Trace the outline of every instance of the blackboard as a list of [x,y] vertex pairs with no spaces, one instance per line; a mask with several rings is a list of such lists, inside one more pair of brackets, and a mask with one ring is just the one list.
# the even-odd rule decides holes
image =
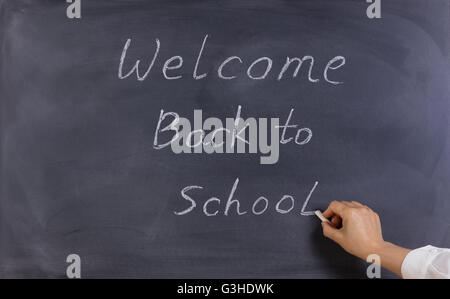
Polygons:
[[[367,263],[352,257],[321,235],[320,221],[307,212],[325,208],[331,200],[360,200],[381,215],[385,239],[410,249],[429,244],[450,247],[450,212],[449,83],[449,2],[445,0],[382,0],[381,18],[368,18],[368,3],[362,0],[268,1],[245,0],[227,1],[113,1],[109,0],[81,1],[81,18],[69,18],[66,1],[15,1],[0,1],[1,78],[0,83],[1,122],[0,277],[66,277],[67,255],[77,254],[80,258],[83,278],[365,278]],[[256,153],[175,153],[171,147],[155,148],[155,138],[162,109],[193,121],[195,110],[201,110],[203,118],[233,119],[239,110],[243,119],[279,119],[279,134],[291,110],[290,127],[275,163],[262,164],[260,147]],[[279,77],[288,58],[304,59],[296,77],[294,63]],[[241,215],[237,214],[235,202],[224,212],[233,187],[232,200],[239,200]],[[160,132],[158,145],[170,140],[171,131]],[[132,68],[140,59],[140,77]],[[187,212],[192,203],[188,198],[196,201],[196,208]],[[151,70],[145,73],[157,51]],[[170,123],[168,116],[160,128]]]

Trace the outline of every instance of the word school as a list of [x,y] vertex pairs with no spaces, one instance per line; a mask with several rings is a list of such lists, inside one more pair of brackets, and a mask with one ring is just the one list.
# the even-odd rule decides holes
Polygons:
[[[326,82],[332,85],[338,85],[344,83],[330,77],[330,73],[339,69],[345,65],[346,61],[345,57],[339,55],[331,58],[319,73],[321,73],[322,78],[312,74],[318,72],[314,67],[315,59],[312,55],[306,55],[302,57],[287,57],[285,62],[277,74],[277,80],[281,80],[291,74],[292,78],[296,78],[301,68],[305,62],[309,63],[308,73],[307,78],[310,83],[317,83],[322,79]],[[230,80],[238,78],[241,74],[230,72],[230,65],[234,64],[241,65],[244,69],[246,76],[253,80],[262,80],[266,78],[272,70],[273,66],[273,60],[268,57],[260,57],[249,63],[244,61],[240,56],[229,56],[221,61],[218,65],[216,74],[218,78],[225,80]],[[128,38],[122,50],[118,72],[118,79],[125,79],[135,73],[138,81],[142,81],[146,80],[155,64],[159,54],[161,46],[160,39],[156,39],[156,46],[151,60],[148,66],[141,68],[141,60],[137,59],[134,64],[128,72],[124,73],[124,67],[128,52],[131,45],[132,39]],[[180,70],[183,66],[184,61],[182,56],[176,55],[165,60],[161,70],[165,79],[170,80],[182,79],[182,75]],[[206,78],[209,74],[205,72],[200,73],[201,60],[207,44],[208,35],[205,35],[203,42],[200,48],[192,74],[193,79],[198,80]],[[263,71],[259,71],[262,67]]]
[[[312,138],[313,134],[311,129],[304,127],[298,129],[298,125],[292,125],[290,122],[294,109],[291,110],[287,119],[284,125],[279,125],[279,118],[271,118],[269,126],[267,118],[249,118],[245,120],[241,118],[241,111],[242,107],[238,106],[237,112],[235,118],[226,118],[226,126],[224,127],[222,121],[217,118],[208,118],[203,123],[202,110],[194,110],[194,120],[193,131],[189,119],[180,117],[178,113],[174,112],[165,112],[161,110],[155,133],[153,147],[158,150],[162,149],[170,145],[173,152],[177,154],[184,153],[202,153],[203,151],[208,154],[235,153],[235,147],[237,147],[237,154],[241,154],[246,153],[247,149],[249,154],[261,153],[260,164],[274,164],[278,162],[279,158],[279,148],[280,144],[287,144],[294,141],[299,147],[308,144]],[[159,134],[170,131],[174,132],[172,138],[161,141]],[[167,119],[173,119],[167,126],[162,127],[162,123]],[[297,130],[295,135],[289,134],[293,128]],[[270,130],[270,143],[269,140],[269,132]],[[281,136],[279,130],[282,129]]]
[[[263,196],[259,196],[248,209],[241,209],[241,200],[234,198],[239,184],[239,178],[236,178],[225,204],[223,204],[223,201],[217,197],[211,197],[203,203],[203,214],[210,217],[219,215],[219,213],[225,216],[229,215],[231,210],[234,210],[233,214],[240,216],[246,214],[250,211],[251,214],[259,216],[265,213],[269,207],[269,199]],[[204,190],[203,186],[192,185],[186,187],[181,190],[181,196],[188,205],[184,210],[174,211],[175,215],[180,216],[190,214],[197,206],[197,201],[192,194],[196,190]],[[285,194],[279,199],[275,205],[275,211],[281,214],[288,214],[294,210],[296,203],[295,198],[291,195]],[[306,208],[313,194],[319,183],[317,180],[310,190],[309,193],[304,201],[299,214],[303,216],[312,216],[316,214],[312,211],[306,211]]]

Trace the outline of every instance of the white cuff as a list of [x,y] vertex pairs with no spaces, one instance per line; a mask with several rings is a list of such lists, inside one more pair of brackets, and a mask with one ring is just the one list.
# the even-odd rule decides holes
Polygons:
[[432,264],[437,255],[442,251],[438,248],[429,245],[413,250],[408,253],[403,262],[401,268],[401,274],[404,279],[414,279],[437,278],[441,278],[439,273],[433,273],[434,268]]

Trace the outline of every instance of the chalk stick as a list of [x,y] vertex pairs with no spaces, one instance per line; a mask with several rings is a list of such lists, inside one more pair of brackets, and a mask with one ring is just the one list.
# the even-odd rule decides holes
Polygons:
[[323,222],[326,222],[331,224],[331,222],[326,218],[325,218],[320,210],[317,210],[314,212],[317,217]]

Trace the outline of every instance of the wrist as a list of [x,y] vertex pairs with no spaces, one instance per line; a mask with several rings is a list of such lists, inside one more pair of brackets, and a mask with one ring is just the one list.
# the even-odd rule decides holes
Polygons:
[[401,271],[401,267],[404,259],[410,250],[396,245],[389,242],[383,241],[376,245],[373,253],[378,255],[380,263],[382,267],[387,269],[401,277],[402,276]]
[[381,257],[388,249],[389,248],[391,243],[382,240],[378,242],[374,242],[367,247],[367,249],[360,258],[364,260],[366,260],[370,255],[375,254]]

